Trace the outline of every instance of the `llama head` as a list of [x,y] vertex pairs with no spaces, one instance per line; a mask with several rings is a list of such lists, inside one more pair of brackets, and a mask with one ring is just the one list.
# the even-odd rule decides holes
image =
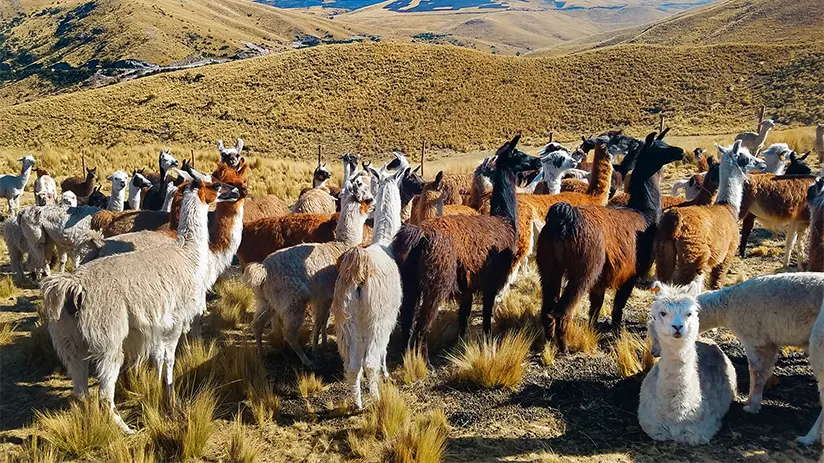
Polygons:
[[371,191],[371,175],[363,171],[358,172],[353,174],[352,178],[344,184],[346,187],[342,193],[350,196],[350,198],[362,204],[371,204],[374,198]]
[[350,175],[354,175],[357,168],[357,164],[360,159],[360,157],[350,153],[347,153],[342,156],[338,158],[344,164],[344,168],[349,168]]
[[566,150],[562,149],[547,153],[541,156],[541,162],[545,177],[550,178],[557,178],[569,169],[577,168],[578,163]]
[[77,198],[75,194],[71,191],[64,191],[61,196],[60,204],[64,206],[73,207],[77,207]]
[[237,168],[240,162],[242,148],[243,150],[244,143],[242,139],[238,138],[235,147],[226,148],[221,140],[219,140],[217,148],[220,156],[220,161],[228,165],[233,168]]
[[97,178],[96,174],[97,168],[95,167],[90,169],[86,167],[86,180],[88,181],[92,181]]
[[659,134],[655,132],[648,134],[642,147],[635,160],[630,159],[635,156],[626,155],[624,159],[628,164],[635,163],[631,179],[637,181],[645,181],[651,177],[656,173],[665,165],[672,162],[683,160],[685,154],[683,149],[679,147],[671,146],[663,140],[669,129],[669,127]]
[[703,291],[704,277],[700,274],[693,282],[685,286],[671,286],[659,282],[655,282],[652,289],[655,293],[655,298],[651,307],[651,317],[655,338],[662,345],[694,343],[699,333],[699,327],[698,314],[699,308],[696,297]]
[[484,192],[487,190],[492,189],[493,186],[490,178],[494,170],[494,163],[492,158],[487,157],[482,162],[474,171],[473,180],[477,185],[478,191]]
[[125,189],[127,185],[129,180],[128,176],[125,172],[118,170],[111,175],[107,177],[107,180],[111,182],[113,195]]
[[503,144],[496,152],[495,156],[496,172],[503,172],[507,171],[514,173],[532,170],[538,170],[541,166],[541,158],[530,156],[516,148],[521,136],[522,135],[518,134],[511,140]]
[[764,171],[767,167],[767,163],[750,154],[749,150],[742,146],[741,140],[737,140],[731,147],[723,147],[716,144],[717,149],[721,155],[721,170],[726,170],[727,174],[730,175],[745,177],[748,173],[758,170]]
[[609,151],[607,142],[599,140],[595,147],[595,161],[598,162],[603,160],[608,162],[611,164],[613,161],[614,157],[613,153]]
[[576,149],[573,155],[579,162],[584,159],[589,152],[594,148],[597,140],[595,136],[591,135],[592,136],[588,137],[581,136],[582,142]]
[[775,127],[775,123],[774,120],[770,119],[765,119],[767,120],[762,121],[760,127],[762,131],[768,131]]
[[27,170],[33,167],[35,163],[35,158],[31,155],[27,155],[18,159],[19,162],[22,162],[23,170]]
[[188,184],[187,189],[196,193],[203,204],[210,204],[214,202],[223,202],[236,201],[240,196],[239,190],[233,186],[224,183],[218,182],[203,181],[196,178]]
[[160,151],[159,158],[159,164],[162,170],[167,171],[173,167],[177,167],[181,164],[171,155],[171,151],[170,147]]
[[765,159],[767,172],[778,174],[783,173],[785,161],[792,151],[786,143],[776,143],[771,145],[766,149],[761,152]]
[[186,181],[191,181],[194,179],[198,179],[202,182],[212,182],[212,176],[208,174],[203,173],[194,168],[192,164],[188,160],[184,160],[182,168],[179,170],[175,169],[179,177],[181,177]]
[[154,185],[144,176],[144,169],[134,169],[131,179],[131,185],[135,188],[139,189],[146,188],[150,188]]
[[420,165],[413,170],[407,170],[407,172],[402,179],[400,188],[403,195],[409,197],[421,194],[426,181],[417,173],[421,166]]
[[53,194],[47,191],[39,191],[35,196],[35,206],[44,206],[48,204],[53,201]]
[[248,193],[247,184],[245,176],[246,166],[244,162],[240,164],[241,167],[237,170],[224,163],[218,163],[218,169],[213,173],[212,178],[217,181],[231,185],[238,189],[241,198],[246,197]]
[[35,171],[37,175],[37,178],[39,178],[43,176],[50,176],[50,172],[47,170],[39,168],[36,168]]
[[313,184],[317,186],[323,184],[333,176],[329,171],[326,166],[326,162],[318,165],[314,171],[313,176]]
[[812,151],[809,151],[800,157],[794,150],[790,155],[790,163],[785,171],[786,175],[812,175],[812,170],[809,166],[804,160],[810,155]]

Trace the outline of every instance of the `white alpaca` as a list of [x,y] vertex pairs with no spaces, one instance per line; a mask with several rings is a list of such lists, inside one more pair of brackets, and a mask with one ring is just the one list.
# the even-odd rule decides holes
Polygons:
[[22,164],[21,174],[15,175],[9,174],[0,176],[0,196],[7,199],[9,207],[9,216],[16,215],[20,207],[19,200],[29,179],[33,167],[35,163],[35,157],[28,155],[18,159]]
[[21,281],[24,276],[24,267],[27,272],[28,263],[23,261],[25,255],[28,254],[28,246],[23,231],[18,222],[18,215],[10,216],[3,225],[3,236],[8,251],[11,270]]
[[60,205],[47,205],[49,206],[25,208],[18,216],[19,224],[26,238],[32,269],[37,275],[48,275],[50,271],[48,263],[47,248],[50,242],[56,246],[60,257],[60,272],[64,271],[69,253],[76,268],[85,256],[77,252],[83,243],[89,239],[88,232],[90,228],[92,215],[101,209],[89,206],[71,207]]
[[332,309],[335,319],[335,330],[338,340],[337,344],[343,363],[347,382],[350,386],[357,408],[362,408],[360,380],[365,370],[368,381],[370,395],[375,399],[379,399],[378,384],[380,370],[387,378],[386,353],[390,335],[395,325],[402,300],[402,291],[399,271],[390,247],[395,235],[401,226],[401,203],[399,185],[409,172],[408,163],[404,158],[402,165],[394,174],[386,172],[385,168],[379,172],[370,168],[371,173],[378,179],[375,220],[372,244],[366,248],[355,247],[343,253],[337,263],[338,275],[334,290]]
[[568,151],[562,149],[546,153],[541,155],[541,159],[543,179],[546,184],[549,194],[557,194],[561,192],[562,178],[565,172],[576,167],[578,163],[574,160]]
[[710,341],[698,340],[700,303],[695,300],[703,287],[703,277],[699,277],[687,287],[672,287],[656,282],[657,293],[652,306],[652,327],[660,344],[661,358],[644,379],[641,387],[638,414],[640,426],[652,439],[661,441],[670,440],[691,445],[707,444],[720,429],[723,419],[735,397],[736,375],[731,362],[716,344]]
[[342,196],[341,214],[335,232],[335,242],[303,244],[280,250],[271,254],[261,263],[252,263],[247,265],[244,272],[244,279],[255,291],[257,304],[254,325],[258,353],[262,356],[262,335],[265,324],[276,316],[281,322],[286,340],[306,366],[312,367],[312,363],[303,351],[298,340],[299,330],[304,321],[307,305],[312,306],[314,314],[313,348],[316,348],[321,331],[325,332],[337,274],[335,264],[340,255],[349,248],[360,245],[363,239],[363,227],[373,201],[368,181],[356,173],[352,180],[346,181]]
[[121,212],[125,209],[126,190],[129,180],[128,176],[125,172],[118,170],[108,177],[107,180],[111,182],[111,194],[108,199],[107,210],[114,212]]
[[786,168],[786,162],[793,150],[785,143],[776,143],[771,145],[760,154],[763,156],[767,165],[766,168],[765,173],[771,173],[777,175],[783,175]]
[[48,204],[55,204],[57,200],[56,182],[47,171],[38,170],[38,176],[34,184],[35,205],[40,206],[44,206]]
[[127,205],[130,210],[139,210],[141,207],[142,194],[143,188],[150,188],[154,185],[143,175],[143,169],[135,169],[129,182],[128,187],[128,194]]
[[194,182],[186,190],[182,203],[177,245],[103,258],[81,266],[70,274],[60,274],[48,277],[41,283],[45,310],[49,319],[49,329],[56,352],[72,377],[74,395],[81,397],[87,394],[89,359],[95,359],[100,383],[100,397],[108,402],[116,423],[126,432],[132,432],[114,408],[114,388],[124,357],[124,351],[140,360],[150,358],[158,369],[167,397],[173,398],[173,373],[176,347],[181,334],[195,315],[204,311],[206,289],[202,280],[205,272],[208,249],[208,207],[214,200],[235,200],[238,194],[237,188]]
[[750,132],[745,132],[739,133],[734,140],[742,140],[742,146],[748,149],[753,155],[757,155],[762,148],[769,132],[775,125],[774,120],[768,119],[761,122],[758,133]]
[[220,157],[220,161],[235,169],[240,165],[241,153],[244,145],[244,141],[238,137],[235,147],[225,148],[222,140],[218,140],[218,149]]
[[64,191],[61,195],[60,204],[64,206],[73,207],[77,207],[77,198],[74,192],[70,191]]

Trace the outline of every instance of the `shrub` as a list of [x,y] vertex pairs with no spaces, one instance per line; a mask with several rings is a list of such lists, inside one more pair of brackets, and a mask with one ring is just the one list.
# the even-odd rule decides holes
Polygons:
[[323,383],[321,378],[317,376],[312,372],[308,373],[304,372],[299,372],[296,380],[298,392],[304,399],[315,395],[323,390]]
[[61,454],[70,458],[84,458],[96,451],[104,449],[113,442],[124,437],[121,430],[114,422],[108,407],[102,404],[95,395],[89,395],[82,401],[73,401],[67,410],[36,412],[35,417],[36,429],[42,439],[46,441]]
[[465,342],[461,345],[457,354],[448,356],[448,360],[456,369],[455,376],[457,380],[476,386],[487,388],[503,388],[512,389],[520,383],[525,373],[525,364],[533,338],[531,334],[524,332],[506,334],[503,338],[483,339],[477,339]]
[[428,373],[427,361],[424,357],[420,348],[415,349],[408,349],[403,356],[403,364],[401,372],[401,376],[404,384],[409,385],[426,377]]

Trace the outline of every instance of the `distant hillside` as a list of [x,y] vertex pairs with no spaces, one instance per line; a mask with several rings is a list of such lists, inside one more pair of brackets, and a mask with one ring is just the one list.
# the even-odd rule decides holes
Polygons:
[[288,157],[310,158],[320,141],[335,153],[351,150],[369,154],[394,148],[413,150],[425,139],[433,146],[458,150],[489,147],[518,131],[537,144],[551,131],[568,138],[612,127],[627,127],[639,133],[654,127],[662,110],[676,134],[725,133],[751,127],[761,103],[777,109],[772,115],[782,124],[810,124],[824,119],[824,93],[819,72],[824,66],[824,44],[801,45],[723,45],[694,47],[622,46],[557,58],[530,59],[495,56],[456,47],[401,44],[332,45],[207,67],[190,72],[170,73],[0,109],[0,142],[4,147],[33,148],[44,146],[114,146],[172,142],[206,146],[220,138],[243,137],[252,152]]

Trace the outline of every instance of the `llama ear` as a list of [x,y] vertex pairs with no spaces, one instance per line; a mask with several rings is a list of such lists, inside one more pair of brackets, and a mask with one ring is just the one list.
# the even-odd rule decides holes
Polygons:
[[217,145],[218,150],[220,151],[224,151],[224,145],[222,140],[218,140]]
[[732,152],[736,154],[740,151],[742,140],[741,141],[740,139],[735,141],[732,148]]
[[249,169],[249,165],[245,163],[245,162],[244,158],[241,158],[237,172],[241,177],[245,177],[246,173]]
[[441,183],[443,179],[443,171],[439,171],[435,178],[434,183],[435,186],[440,186]]
[[108,181],[112,181],[113,177],[113,175],[111,175],[107,177],[106,180]]
[[688,294],[692,297],[696,297],[702,293],[704,288],[704,274],[699,274],[690,284],[687,288]]
[[812,150],[810,150],[803,155],[798,158],[799,161],[802,161],[806,159],[812,152]]
[[239,154],[242,150],[244,146],[244,142],[243,139],[239,138],[238,137],[236,144],[236,149],[238,153]]
[[419,165],[411,172],[416,173],[421,169],[422,165],[422,164]]
[[369,164],[366,168],[371,174],[373,176],[377,179],[380,180],[381,176],[380,172],[376,169],[370,165]]
[[658,135],[657,140],[662,140],[666,135],[669,131],[670,129],[671,128],[667,127]]
[[645,144],[646,146],[650,146],[655,140],[655,138],[657,134],[656,132],[650,132],[652,133],[648,134],[645,140]]

